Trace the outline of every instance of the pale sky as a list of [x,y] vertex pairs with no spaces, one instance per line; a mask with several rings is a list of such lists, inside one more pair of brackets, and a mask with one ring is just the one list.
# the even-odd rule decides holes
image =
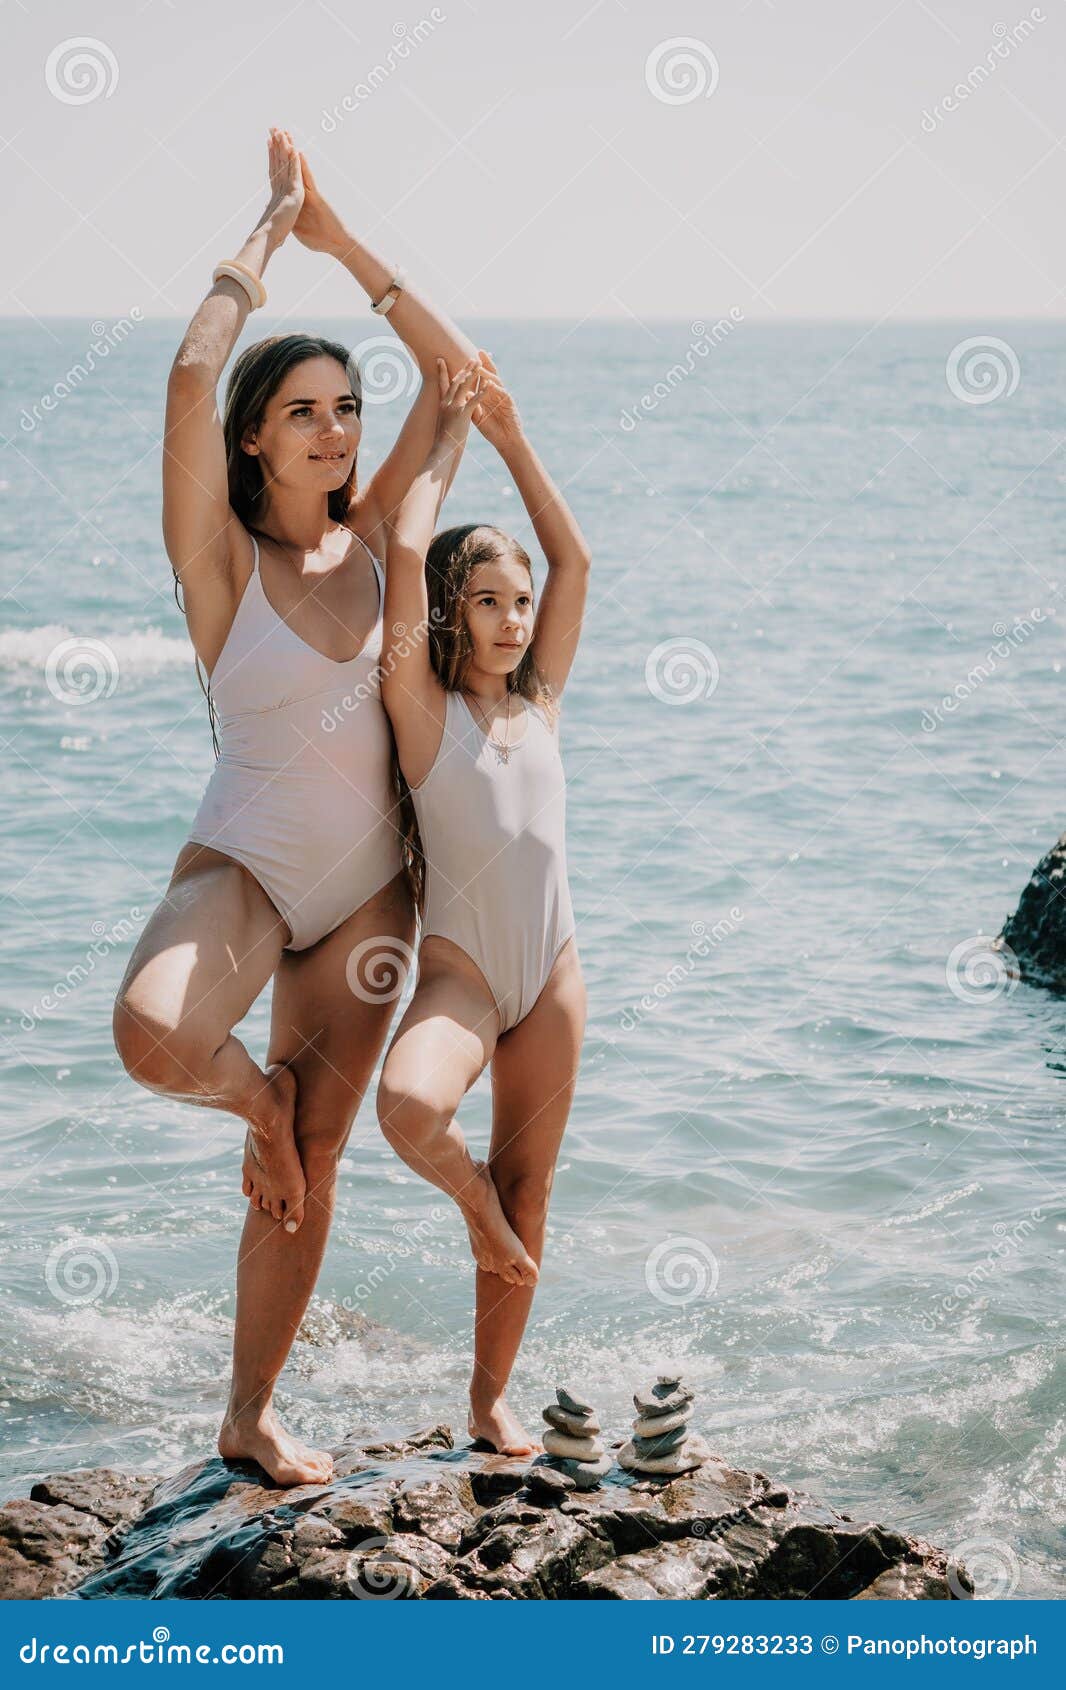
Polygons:
[[[344,0],[112,0],[91,4],[0,0],[4,67],[0,119],[8,186],[0,314],[119,316],[135,305],[146,315],[191,315],[216,261],[236,248],[265,200],[265,127],[275,121],[292,129],[351,226],[461,317],[717,317],[735,305],[749,318],[1001,318],[1066,316],[1066,154],[1059,142],[1066,32],[1063,0],[805,0],[739,0],[716,7],[687,0],[442,0],[441,5],[344,4]],[[352,309],[351,281],[324,259],[292,245],[275,258],[267,277],[273,308],[329,318]],[[87,81],[62,44],[89,36]]]

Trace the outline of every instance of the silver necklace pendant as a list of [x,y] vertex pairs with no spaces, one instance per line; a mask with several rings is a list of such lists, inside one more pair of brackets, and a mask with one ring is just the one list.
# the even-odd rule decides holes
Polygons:
[[504,764],[509,763],[511,752],[511,748],[508,744],[494,740],[493,743],[496,753],[497,762]]

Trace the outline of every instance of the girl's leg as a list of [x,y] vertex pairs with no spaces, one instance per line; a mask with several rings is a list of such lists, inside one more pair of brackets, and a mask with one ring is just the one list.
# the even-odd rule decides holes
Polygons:
[[[400,876],[313,948],[284,954],[276,975],[272,1003],[271,1060],[285,1063],[298,1079],[295,1137],[307,1184],[303,1225],[291,1237],[265,1214],[249,1209],[239,1250],[232,1386],[218,1448],[225,1457],[256,1459],[279,1485],[323,1481],[330,1476],[333,1461],[328,1452],[313,1449],[283,1431],[272,1404],[274,1389],[317,1282],[332,1218],[339,1159],[383,1045],[403,983],[405,952],[414,936],[414,918],[404,880]],[[351,951],[368,939],[378,939],[366,978],[383,991],[377,1002],[367,1002],[352,992],[346,973]],[[396,960],[395,991],[386,977],[392,958]]]
[[[563,949],[532,1011],[497,1042],[492,1068],[494,1115],[489,1165],[508,1219],[539,1268],[556,1161],[575,1089],[586,1016],[586,994],[575,942],[571,940]],[[525,1454],[537,1447],[510,1409],[504,1394],[530,1313],[536,1285],[504,1286],[494,1275],[476,1273],[475,1355],[470,1397],[469,1435],[489,1441],[502,1454]]]
[[243,1171],[245,1196],[276,1219],[300,1225],[305,1180],[292,1135],[296,1080],[285,1068],[261,1069],[232,1032],[273,975],[289,936],[287,926],[253,875],[232,859],[208,847],[187,844],[178,856],[167,894],[150,919],[135,948],[116,1001],[113,1022],[116,1047],[129,1074],[153,1092],[236,1114],[248,1123]]
[[485,1272],[513,1284],[535,1283],[536,1267],[504,1215],[487,1163],[473,1160],[454,1114],[463,1097],[489,1061],[496,1046],[499,1017],[492,998],[476,970],[450,942],[431,937],[422,942],[417,988],[386,1057],[378,1093],[378,1117],[385,1137],[407,1166],[455,1200],[466,1222],[474,1259]]

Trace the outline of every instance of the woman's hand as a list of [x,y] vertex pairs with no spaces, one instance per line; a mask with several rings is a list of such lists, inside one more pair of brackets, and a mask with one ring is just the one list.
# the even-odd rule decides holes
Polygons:
[[491,356],[483,349],[480,353],[481,373],[479,403],[473,413],[472,420],[486,439],[502,454],[525,439],[522,422],[513,398],[503,385]]
[[291,134],[287,131],[272,126],[268,140],[268,163],[271,195],[259,227],[269,226],[273,238],[278,245],[288,236],[299,218],[305,195],[300,158]]
[[299,158],[304,188],[303,202],[293,230],[297,239],[309,249],[339,255],[350,246],[351,240],[340,219],[321,193],[305,156],[301,151]]
[[480,380],[483,373],[477,359],[472,358],[461,367],[454,378],[449,379],[446,363],[438,358],[439,406],[434,448],[435,453],[451,453],[462,448],[467,438],[472,415],[480,397]]

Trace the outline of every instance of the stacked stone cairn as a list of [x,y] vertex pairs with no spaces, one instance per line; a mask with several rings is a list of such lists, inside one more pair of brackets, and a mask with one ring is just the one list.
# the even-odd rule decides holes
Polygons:
[[618,1458],[620,1465],[629,1471],[642,1474],[673,1477],[696,1469],[709,1457],[709,1448],[698,1435],[689,1431],[693,1399],[693,1392],[682,1384],[680,1377],[669,1374],[659,1374],[655,1382],[638,1389],[633,1398],[638,1413],[633,1423],[633,1436],[620,1451]]
[[611,1468],[612,1463],[600,1436],[601,1426],[592,1406],[579,1396],[560,1386],[556,1390],[556,1401],[543,1409],[543,1417],[548,1427],[543,1436],[545,1456],[527,1472],[526,1481],[533,1489],[554,1493],[573,1488],[584,1490],[595,1488]]

